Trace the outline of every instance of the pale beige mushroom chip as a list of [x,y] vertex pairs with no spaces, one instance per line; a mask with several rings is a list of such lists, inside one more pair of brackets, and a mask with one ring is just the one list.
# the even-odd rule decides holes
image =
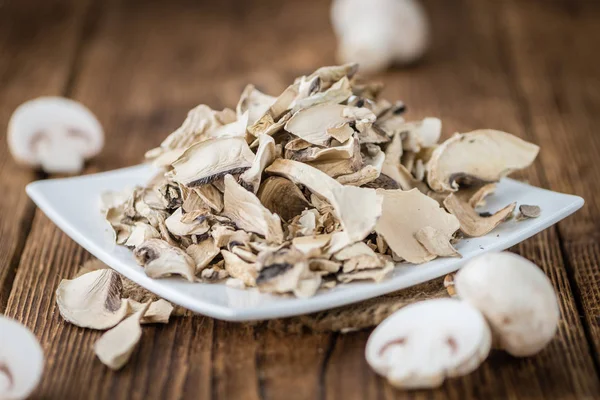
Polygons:
[[126,364],[138,343],[141,337],[141,330],[140,323],[150,304],[147,303],[132,315],[121,322],[118,325],[104,333],[94,345],[94,351],[103,364],[114,370],[119,370]]
[[263,205],[273,213],[277,214],[285,221],[290,221],[296,216],[301,214],[305,209],[309,207],[309,203],[300,189],[291,181],[281,177],[273,176],[266,179],[262,184],[258,192],[258,197]]
[[250,168],[240,175],[240,183],[247,189],[256,194],[259,188],[263,171],[263,170],[275,160],[276,156],[275,142],[273,138],[264,134],[259,134],[259,146],[254,159]]
[[384,196],[383,207],[383,212],[375,228],[376,232],[383,236],[390,248],[401,257],[409,262],[419,264],[433,259],[437,256],[429,251],[416,239],[415,235],[424,227],[432,227],[438,231],[439,239],[444,238],[448,243],[461,224],[458,219],[441,208],[437,202],[415,189],[409,191],[395,190],[382,190],[377,190]]
[[252,125],[261,117],[266,113],[276,100],[276,98],[265,94],[256,89],[252,84],[247,85],[242,94],[236,108],[236,112],[239,119],[244,113],[248,113],[248,125]]
[[225,268],[231,277],[241,280],[247,287],[256,286],[256,280],[258,273],[256,263],[248,263],[235,254],[226,250],[222,250],[221,253],[225,262]]
[[239,228],[262,235],[269,241],[279,243],[283,241],[283,233],[279,216],[270,212],[267,208],[263,206],[258,198],[252,193],[243,188],[231,175],[225,175],[225,186],[224,207],[223,214],[232,220]]
[[144,271],[149,277],[156,278],[167,277],[173,275],[179,275],[185,278],[189,281],[195,281],[195,270],[196,266],[194,260],[182,250],[169,244],[165,241],[160,239],[150,239],[138,246],[134,252],[134,256],[140,265],[144,266]]
[[204,185],[210,183],[227,174],[235,174],[244,172],[251,167],[254,155],[248,146],[244,138],[236,137],[231,138],[213,139],[197,143],[186,149],[184,153],[172,164],[174,170],[168,175],[175,181],[191,187]]
[[196,274],[206,268],[209,264],[220,252],[219,248],[212,237],[210,237],[197,244],[193,244],[187,247],[185,251],[192,258],[195,263],[195,272]]
[[444,205],[448,211],[458,219],[460,223],[460,229],[466,236],[477,237],[482,236],[490,232],[496,227],[510,216],[511,216],[517,204],[513,202],[490,216],[484,217],[477,213],[468,203],[461,200],[458,196],[451,194],[444,201]]
[[100,269],[69,280],[63,279],[56,290],[56,300],[61,316],[67,321],[79,327],[102,330],[115,326],[129,314],[129,306],[127,300],[123,300],[121,296],[123,287],[120,275],[112,269]]
[[535,159],[539,151],[539,147],[510,134],[495,130],[485,129],[462,134],[456,134],[435,149],[428,164],[428,184],[435,191],[454,191],[458,190],[460,182],[489,183],[498,181],[512,172],[529,166]]
[[444,257],[462,257],[452,245],[448,239],[447,235],[443,232],[431,226],[426,226],[415,232],[415,237],[419,243],[425,247],[431,254]]

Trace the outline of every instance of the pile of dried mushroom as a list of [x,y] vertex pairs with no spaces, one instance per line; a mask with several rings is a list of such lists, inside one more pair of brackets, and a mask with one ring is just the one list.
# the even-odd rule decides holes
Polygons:
[[203,104],[191,110],[182,125],[146,156],[161,170],[146,186],[124,193],[107,193],[103,200],[106,217],[114,229],[117,243],[133,248],[136,259],[153,279],[177,274],[190,281],[216,281],[229,278],[228,283],[237,287],[256,287],[265,292],[312,296],[317,290],[356,280],[382,280],[397,262],[423,263],[439,256],[459,256],[452,244],[462,236],[484,236],[513,213],[516,204],[511,204],[491,216],[482,216],[475,211],[503,176],[532,164],[540,148],[507,133],[486,129],[456,135],[440,144],[441,122],[437,117],[407,122],[403,116],[405,108],[401,102],[393,103],[379,97],[380,85],[362,82],[356,77],[357,65],[324,67],[299,78],[278,97],[266,95],[249,85],[243,92],[235,110],[216,111]]

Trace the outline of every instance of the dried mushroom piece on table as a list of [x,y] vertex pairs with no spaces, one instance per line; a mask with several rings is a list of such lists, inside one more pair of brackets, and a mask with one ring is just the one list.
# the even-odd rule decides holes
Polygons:
[[[116,242],[130,247],[148,275],[154,278],[179,275],[191,282],[224,282],[230,287],[297,296],[312,296],[318,291],[355,280],[384,280],[398,262],[423,263],[438,257],[460,257],[460,237],[484,235],[512,214],[513,204],[486,218],[475,211],[495,189],[497,181],[511,172],[532,164],[539,148],[507,133],[486,129],[455,135],[440,144],[442,121],[433,117],[409,121],[403,102],[392,102],[380,97],[382,85],[359,80],[357,63],[339,66],[328,66],[298,78],[279,95],[265,94],[250,84],[245,88],[234,110],[216,111],[203,104],[191,110],[182,125],[146,155],[160,170],[145,186],[103,196],[103,211],[114,232]],[[535,211],[523,205],[521,214],[534,218]]]

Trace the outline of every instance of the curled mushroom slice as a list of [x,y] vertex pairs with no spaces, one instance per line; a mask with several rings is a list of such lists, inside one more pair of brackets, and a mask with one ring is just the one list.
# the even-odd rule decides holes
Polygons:
[[221,212],[223,208],[223,195],[214,185],[210,184],[206,184],[193,188],[194,192],[211,208],[217,212]]
[[314,161],[321,161],[332,160],[347,159],[353,157],[356,146],[354,137],[350,137],[345,143],[339,143],[335,140],[328,148],[314,147],[310,147],[296,151],[286,151],[285,158],[303,162]]
[[319,146],[327,146],[332,137],[343,143],[351,137],[354,131],[349,125],[352,122],[357,122],[359,118],[371,121],[375,121],[375,115],[368,110],[364,109],[360,109],[361,113],[353,113],[355,107],[350,107],[345,105],[326,103],[310,107],[299,111],[292,116],[285,126],[286,131],[290,132],[306,141]]
[[240,183],[247,189],[255,194],[257,193],[260,185],[263,170],[275,160],[276,156],[275,142],[272,137],[260,133],[259,138],[259,146],[254,159],[250,168],[243,173],[240,177]]
[[344,186],[317,169],[305,164],[289,160],[278,159],[271,166],[266,169],[267,172],[284,176],[294,182],[306,186],[310,191],[327,200],[333,207],[346,233],[352,241],[359,241],[368,235],[373,229],[377,220],[381,214],[382,196],[372,189],[349,186]]
[[344,76],[325,91],[318,92],[296,102],[291,113],[295,113],[299,110],[323,103],[338,104],[343,102],[349,98],[352,94],[351,84],[346,76]]
[[380,257],[366,244],[362,242],[358,242],[346,247],[335,254],[334,254],[333,258],[339,261],[343,261],[343,272],[348,273],[356,270],[360,270],[384,267],[385,261]]
[[354,281],[366,280],[370,280],[375,282],[379,282],[388,277],[394,268],[394,264],[390,261],[386,261],[382,268],[371,268],[351,271],[351,272],[338,273],[336,276],[337,280],[342,283],[348,283]]
[[217,247],[213,238],[209,237],[198,244],[193,244],[187,247],[185,251],[195,262],[195,272],[196,274],[200,272],[208,266],[209,264],[220,252],[219,247]]
[[[167,228],[172,234],[180,236],[191,235],[201,235],[207,232],[210,228],[204,212],[199,213],[194,212],[183,214],[182,208],[177,208],[165,221]],[[185,218],[191,215],[195,218]]]
[[239,279],[247,286],[256,286],[256,278],[258,274],[256,264],[246,262],[234,253],[222,249],[221,253],[225,262],[225,268],[231,277]]
[[341,65],[320,67],[310,75],[308,77],[309,80],[313,78],[318,77],[320,81],[320,85],[322,89],[327,88],[333,83],[338,81],[344,77],[351,79],[354,77],[357,72],[359,67],[357,63],[348,63]]
[[477,237],[482,236],[490,232],[501,223],[511,216],[516,206],[516,203],[512,203],[488,217],[483,217],[479,214],[467,203],[461,200],[458,196],[451,194],[443,202],[446,209],[458,219],[460,223],[460,229],[466,236]]
[[331,235],[327,234],[321,234],[323,235],[307,236],[301,236],[293,238],[292,243],[293,247],[298,250],[304,254],[308,257],[312,257],[319,256],[322,252],[322,250],[329,242]]
[[210,183],[227,174],[235,174],[243,172],[251,166],[254,155],[248,146],[244,138],[236,137],[231,138],[213,139],[194,144],[185,151],[180,158],[172,164],[173,170],[169,175],[174,181],[190,187],[200,186]]
[[189,281],[195,281],[195,264],[193,259],[182,250],[176,247],[169,245],[166,241],[158,239],[150,239],[138,246],[134,252],[134,255],[138,263],[143,266],[146,274],[152,278],[160,278],[175,275],[181,275]]
[[268,252],[260,255],[258,262],[259,273],[256,279],[256,284],[262,292],[283,293],[292,292],[298,288],[301,280],[309,271],[307,258],[303,253],[295,249],[281,249],[274,252]]
[[133,228],[129,237],[125,243],[125,246],[132,247],[137,247],[145,241],[149,239],[161,237],[160,233],[155,228],[148,224],[141,222],[136,222]]
[[375,229],[377,233],[383,236],[389,246],[396,254],[409,262],[417,264],[431,260],[436,257],[424,247],[415,237],[419,230],[428,226],[437,230],[439,239],[445,238],[448,243],[460,226],[459,220],[453,215],[448,213],[434,200],[421,193],[416,189],[408,191],[396,190],[385,190],[379,189],[378,192],[384,196],[382,216],[378,221]]
[[224,180],[225,184],[224,209],[223,214],[229,218],[240,228],[244,230],[256,233],[263,236],[269,241],[279,243],[283,242],[283,233],[279,216],[270,212],[267,208],[262,205],[260,201],[256,196],[239,185],[231,175],[226,175]]
[[435,255],[445,257],[462,257],[451,244],[446,234],[435,228],[429,226],[425,226],[416,232],[415,237],[420,244],[424,246],[426,250]]
[[367,343],[365,355],[368,363],[377,373],[386,377],[391,384],[399,388],[413,389],[424,388],[432,388],[440,386],[447,377],[455,377],[465,375],[475,370],[488,355],[491,345],[491,332],[482,314],[472,306],[467,303],[452,299],[435,299],[420,302],[404,307],[387,318],[373,331]]
[[56,300],[61,316],[67,321],[79,327],[102,330],[113,327],[126,317],[128,313],[128,303],[121,299],[123,285],[120,275],[112,269],[100,269],[85,274],[71,280],[62,280],[56,291]]
[[285,221],[290,221],[296,216],[301,214],[310,205],[302,192],[294,183],[287,179],[280,177],[274,176],[266,179],[261,186],[258,192],[258,197],[263,205],[273,213],[277,214]]
[[[174,309],[173,305],[167,301],[163,299],[159,299],[150,303],[140,322],[142,324],[147,324],[162,323],[167,324]],[[143,304],[139,304],[143,307],[146,306]]]
[[456,134],[435,149],[428,164],[428,184],[435,191],[457,191],[460,182],[479,182],[488,183],[498,181],[512,172],[529,166],[537,156],[539,147],[510,134],[495,130],[485,129],[463,134]]
[[42,376],[44,365],[44,357],[42,349],[38,340],[34,334],[23,325],[16,321],[0,315],[0,398],[10,400],[19,400],[28,398],[37,386]]
[[40,167],[48,173],[79,173],[83,168],[84,160],[92,157],[99,153],[103,146],[104,140],[104,134],[101,125],[91,111],[81,104],[69,99],[58,97],[40,97],[20,105],[13,114],[9,122],[7,136],[10,151],[18,163],[34,167]]
[[119,370],[126,364],[134,350],[141,337],[141,330],[140,323],[142,318],[149,307],[149,302],[143,306],[143,307],[111,329],[104,333],[94,345],[94,351],[103,364],[114,370]]
[[470,187],[462,188],[455,192],[455,195],[459,197],[461,201],[466,202],[473,208],[476,208],[485,205],[485,201],[486,197],[492,194],[496,189],[496,183],[491,183],[489,184],[479,185],[475,185]]
[[236,108],[236,112],[239,119],[246,111],[248,114],[248,125],[252,125],[262,116],[266,113],[276,100],[276,98],[265,94],[256,89],[252,84],[247,85],[242,94]]

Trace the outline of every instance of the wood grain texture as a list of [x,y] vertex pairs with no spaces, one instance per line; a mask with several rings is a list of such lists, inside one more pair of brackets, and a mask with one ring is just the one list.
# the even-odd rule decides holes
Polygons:
[[[485,127],[505,130],[542,145],[542,154],[535,166],[520,176],[536,184],[593,198],[581,215],[575,216],[517,246],[514,250],[540,265],[558,291],[562,318],[556,338],[540,355],[517,360],[497,351],[474,374],[447,382],[435,391],[398,392],[373,373],[364,361],[364,347],[370,331],[337,334],[304,332],[282,334],[264,324],[233,324],[202,317],[176,319],[167,326],[144,326],[142,339],[129,364],[118,373],[107,370],[94,356],[92,346],[101,333],[77,328],[63,322],[55,306],[54,291],[61,278],[70,278],[89,255],[55,227],[40,211],[35,212],[29,235],[22,234],[23,252],[15,244],[12,251],[20,261],[5,313],[25,323],[40,338],[47,358],[46,374],[35,395],[45,398],[70,399],[354,399],[431,398],[435,399],[530,398],[599,398],[600,389],[592,346],[600,347],[600,324],[594,319],[600,308],[598,286],[598,204],[595,187],[585,182],[600,176],[594,162],[598,147],[592,124],[598,117],[600,72],[585,60],[598,41],[597,7],[587,2],[541,2],[457,0],[428,0],[424,2],[433,19],[433,48],[423,64],[382,74],[387,98],[404,100],[409,106],[409,118],[437,115],[443,120],[445,135]],[[93,109],[105,127],[107,138],[105,151],[88,166],[86,173],[132,165],[182,121],[188,109],[201,102],[216,107],[233,106],[246,83],[251,82],[268,93],[279,93],[294,77],[334,61],[335,41],[328,21],[328,0],[283,1],[112,1],[65,5],[60,15],[70,15],[44,43],[48,53],[40,53],[38,62],[49,71],[36,73],[38,85],[28,86],[27,75],[9,84],[16,96],[0,95],[0,122],[11,110],[10,102],[36,95],[36,90],[63,90]],[[9,62],[0,57],[0,84],[6,85],[7,70],[13,75],[33,59],[16,42],[28,34],[0,24],[0,34],[7,28],[13,36],[0,36],[0,50],[10,47],[20,56]],[[22,188],[30,175],[12,184],[17,197],[6,203],[9,208],[24,199]],[[6,162],[0,166],[0,183],[20,172]],[[22,222],[20,214],[8,215],[0,198],[1,230],[7,217]],[[57,14],[47,13],[37,24],[52,24],[44,19]],[[24,12],[13,4],[10,13]],[[0,257],[0,267],[11,263]],[[560,59],[566,53],[572,63]]]
[[82,16],[87,1],[59,0],[47,1],[37,7],[38,12],[33,14],[28,11],[39,2],[27,0],[0,1],[0,131],[2,135],[0,142],[0,181],[2,185],[2,195],[0,199],[0,268],[0,314],[4,310],[35,209],[33,204],[27,197],[24,190],[26,184],[40,176],[35,172],[17,165],[9,152],[6,139],[6,129],[11,114],[18,105],[32,98],[44,95],[60,95],[64,93],[71,73],[73,59],[81,27]]

